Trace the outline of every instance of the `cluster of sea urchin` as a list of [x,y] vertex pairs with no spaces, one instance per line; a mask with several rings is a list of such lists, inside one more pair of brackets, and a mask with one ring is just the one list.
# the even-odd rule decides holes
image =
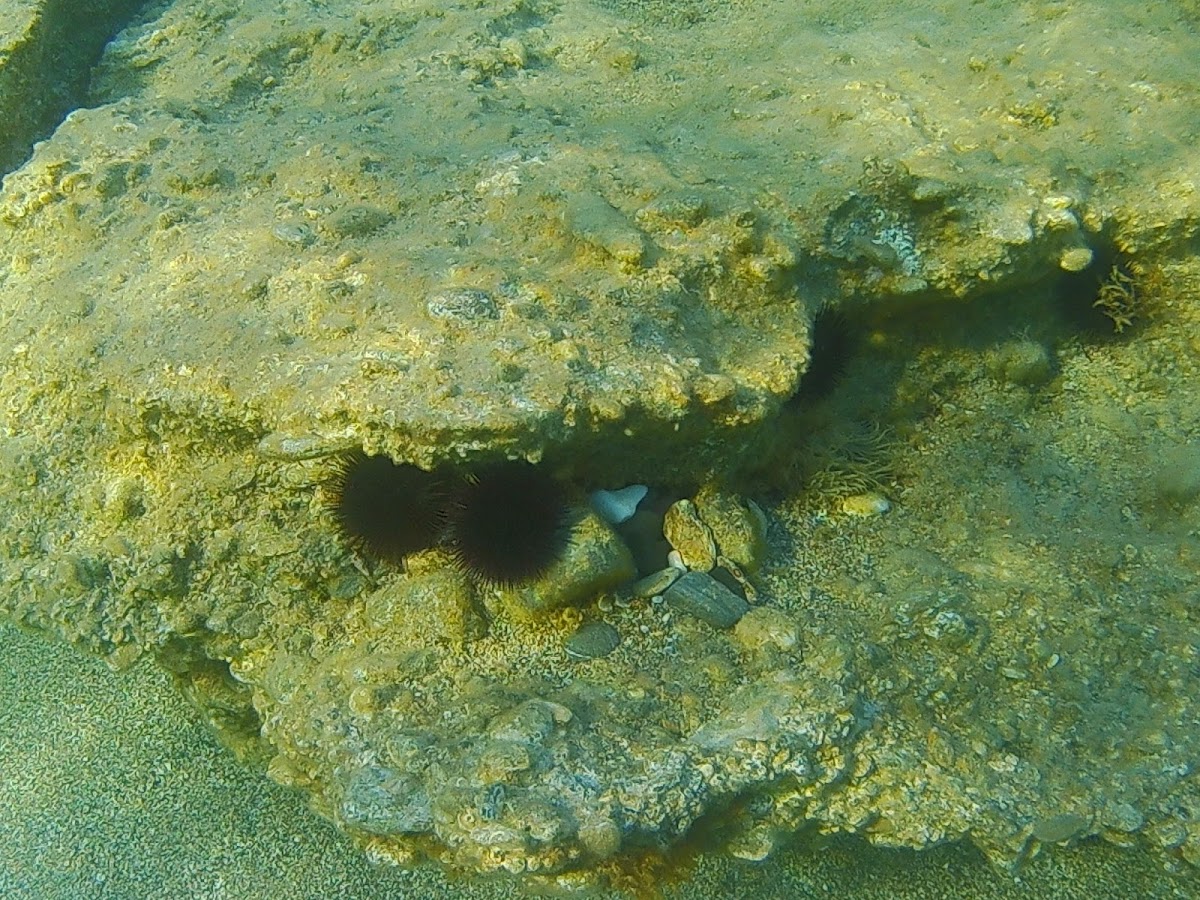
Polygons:
[[402,565],[409,554],[440,545],[446,547],[457,564],[477,582],[509,587],[544,575],[566,550],[570,540],[568,492],[561,483],[536,466],[522,461],[499,463],[462,476],[446,472],[431,472],[359,450],[342,456],[327,483],[328,505],[345,542],[359,555]]

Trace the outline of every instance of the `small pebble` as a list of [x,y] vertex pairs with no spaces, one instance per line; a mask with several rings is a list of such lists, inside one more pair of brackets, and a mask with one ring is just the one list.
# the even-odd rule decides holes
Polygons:
[[848,515],[859,517],[871,517],[881,515],[888,512],[891,508],[891,503],[885,496],[876,492],[869,492],[845,497],[841,503],[841,511]]
[[282,243],[303,248],[315,243],[316,237],[311,228],[304,224],[281,223],[274,228],[272,232],[273,236]]
[[711,570],[715,563],[717,554],[717,547],[711,531],[701,518],[695,506],[691,501],[684,499],[676,502],[669,507],[664,517],[663,534],[688,568],[705,572]]
[[653,597],[661,594],[675,582],[685,569],[672,565],[644,577],[633,584],[629,590],[631,595],[635,597]]
[[1088,247],[1074,247],[1064,251],[1059,258],[1059,267],[1068,272],[1080,272],[1086,269],[1091,265],[1094,255]]
[[790,651],[796,647],[800,638],[800,630],[797,622],[781,610],[766,606],[759,606],[749,610],[735,626],[735,639],[748,650],[754,651],[767,650],[773,648],[784,651]]
[[613,652],[620,643],[620,635],[612,625],[602,621],[593,621],[582,624],[567,640],[565,647],[568,657],[582,661],[602,658]]

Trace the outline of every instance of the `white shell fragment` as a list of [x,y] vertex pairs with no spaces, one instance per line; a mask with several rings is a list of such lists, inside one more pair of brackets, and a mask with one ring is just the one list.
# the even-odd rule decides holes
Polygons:
[[591,505],[600,518],[610,525],[618,525],[631,518],[648,492],[647,485],[635,484],[614,491],[598,490],[590,494]]

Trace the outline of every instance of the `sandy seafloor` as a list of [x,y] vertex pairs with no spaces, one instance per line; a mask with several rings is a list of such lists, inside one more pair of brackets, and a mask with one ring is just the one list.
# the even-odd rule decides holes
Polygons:
[[[0,896],[10,900],[69,898],[348,898],[503,898],[521,894],[511,882],[450,882],[433,867],[410,872],[373,864],[330,824],[307,810],[301,797],[241,767],[215,740],[161,672],[148,664],[117,676],[99,661],[6,624],[0,625],[0,810]],[[847,838],[818,848],[800,847],[761,864],[742,863],[720,854],[699,855],[663,889],[669,898],[935,898],[1158,898],[1191,896],[1189,883],[1169,874],[1147,855],[1096,842],[1040,855],[1013,877],[992,867],[980,854],[961,843],[918,853],[877,849]]]

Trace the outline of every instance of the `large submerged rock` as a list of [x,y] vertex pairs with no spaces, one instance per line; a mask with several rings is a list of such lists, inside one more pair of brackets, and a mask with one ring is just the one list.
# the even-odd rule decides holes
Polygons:
[[[71,114],[0,192],[1,610],[102,654],[118,667],[155,654],[235,750],[293,786],[382,858],[576,878],[679,840],[704,813],[728,808],[731,852],[758,859],[808,821],[915,848],[969,834],[998,861],[1095,833],[1200,860],[1200,823],[1180,811],[1195,750],[1194,503],[1186,445],[1198,423],[1165,403],[1194,371],[1195,265],[1179,260],[1194,237],[1198,204],[1184,138],[1197,112],[1186,74],[1195,39],[1165,45],[1114,9],[992,10],[987,28],[888,18],[805,21],[790,2],[720,10],[695,4],[688,29],[646,7],[569,2],[355,4],[352,11],[301,3],[179,2],[113,41],[93,80],[94,103]],[[775,464],[799,435],[789,400],[808,364],[813,316],[828,304],[895,327],[872,342],[888,398],[837,400],[831,412],[890,420],[907,493],[889,518],[838,519],[789,489],[769,507],[772,552],[737,632],[721,631],[648,598],[513,616],[431,550],[401,569],[363,565],[340,543],[319,491],[332,455],[357,447],[423,466],[516,457],[540,460],[582,490],[641,482],[680,488]],[[1065,342],[1041,408],[1029,396],[1052,377],[1046,307],[1057,278],[1120,255],[1142,259],[1169,313],[1099,363]],[[1144,512],[1123,481],[1142,477],[1127,442],[1152,420],[1181,469]],[[1025,329],[1040,375],[997,387],[978,348]],[[1131,419],[1112,399],[1126,374],[1167,359],[1146,390],[1161,401]],[[621,639],[599,659],[569,657],[565,642],[600,611]],[[1137,744],[1099,738],[1126,687]],[[928,304],[971,301],[961,332],[929,325]],[[1143,559],[1166,581],[1121,579]]]

